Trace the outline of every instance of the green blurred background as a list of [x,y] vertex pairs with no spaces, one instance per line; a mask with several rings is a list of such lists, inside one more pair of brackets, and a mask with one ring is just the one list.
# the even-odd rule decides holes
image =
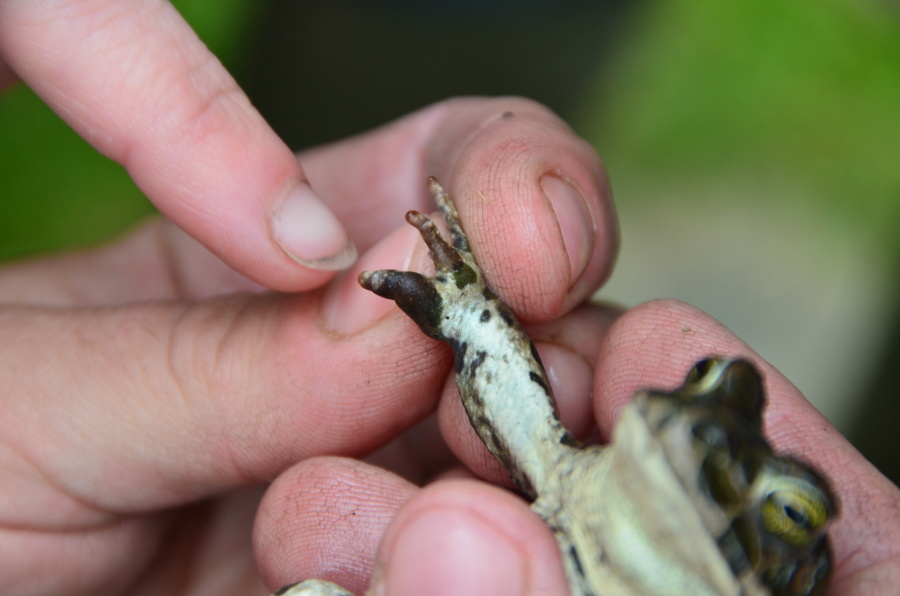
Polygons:
[[[173,2],[236,77],[274,128],[296,149],[352,135],[446,97],[467,94],[521,94],[551,106],[598,149],[610,171],[622,222],[623,246],[617,273],[598,297],[633,304],[660,296],[687,300],[716,316],[790,377],[863,452],[897,482],[900,472],[895,426],[900,412],[900,313],[898,295],[900,239],[900,17],[896,3],[872,0],[736,0],[550,1],[282,0],[182,0]],[[154,211],[119,166],[98,155],[21,84],[0,94],[0,260],[91,244],[110,238]]]

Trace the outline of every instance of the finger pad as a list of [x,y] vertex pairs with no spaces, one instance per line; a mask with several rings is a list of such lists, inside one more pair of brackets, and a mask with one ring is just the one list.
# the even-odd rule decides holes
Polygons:
[[277,586],[308,578],[328,579],[360,593],[368,585],[377,549],[388,524],[400,506],[418,490],[415,486],[389,473],[358,461],[331,457],[308,459],[287,471],[274,482],[267,492],[258,512],[254,530],[254,546],[261,574],[267,585]]

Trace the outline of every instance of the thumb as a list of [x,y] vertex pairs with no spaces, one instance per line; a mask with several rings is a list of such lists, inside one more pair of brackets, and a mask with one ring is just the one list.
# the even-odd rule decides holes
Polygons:
[[448,480],[431,485],[411,499],[399,512],[389,527],[380,548],[372,591],[375,596],[395,596],[469,594],[498,594],[544,596],[565,593],[567,584],[557,545],[549,529],[521,499],[502,489],[472,480]]

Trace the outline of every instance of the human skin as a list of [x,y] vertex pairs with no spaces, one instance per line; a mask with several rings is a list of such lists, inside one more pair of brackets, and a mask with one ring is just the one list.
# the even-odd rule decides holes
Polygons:
[[[423,180],[437,174],[455,197],[478,259],[497,293],[519,314],[537,340],[566,423],[583,437],[595,423],[606,439],[623,404],[641,387],[676,387],[693,362],[712,353],[748,357],[764,370],[770,398],[765,427],[777,448],[800,456],[827,473],[841,502],[841,515],[832,530],[836,567],[832,594],[886,594],[898,581],[899,492],[838,435],[788,381],[712,318],[682,303],[659,301],[623,313],[610,306],[581,306],[610,273],[618,240],[606,175],[593,151],[549,111],[525,99],[451,99],[359,137],[306,152],[297,161],[171,7],[163,2],[0,0],[0,57],[97,149],[121,163],[163,214],[108,247],[7,265],[0,272],[0,478],[0,592],[20,594],[254,594],[306,577],[326,577],[361,592],[374,570],[375,594],[560,594],[565,581],[552,535],[515,495],[473,476],[502,484],[507,480],[469,427],[454,392],[448,350],[423,336],[393,305],[358,288],[355,277],[363,269],[422,267],[428,259],[413,230],[401,222],[406,209],[431,210]],[[362,257],[344,275],[333,270],[349,264],[351,240]],[[278,210],[288,196],[300,197],[287,212]]]

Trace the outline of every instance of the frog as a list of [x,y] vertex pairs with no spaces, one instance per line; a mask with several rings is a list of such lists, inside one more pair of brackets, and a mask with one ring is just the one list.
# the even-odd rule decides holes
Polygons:
[[[832,563],[827,529],[837,514],[837,502],[824,476],[797,458],[775,453],[763,432],[763,412],[766,402],[764,379],[755,365],[745,358],[714,354],[694,364],[677,388],[640,390],[623,409],[607,445],[582,445],[562,424],[540,356],[512,310],[491,290],[474,258],[454,202],[435,177],[427,183],[451,236],[449,242],[428,215],[410,210],[405,220],[417,229],[428,248],[436,273],[431,277],[411,271],[380,270],[360,273],[360,286],[394,302],[430,337],[446,342],[453,352],[457,388],[471,425],[485,446],[509,473],[512,483],[555,535],[572,596],[813,596],[826,591]],[[278,596],[350,596],[350,592],[325,580],[307,580],[278,590]]]

